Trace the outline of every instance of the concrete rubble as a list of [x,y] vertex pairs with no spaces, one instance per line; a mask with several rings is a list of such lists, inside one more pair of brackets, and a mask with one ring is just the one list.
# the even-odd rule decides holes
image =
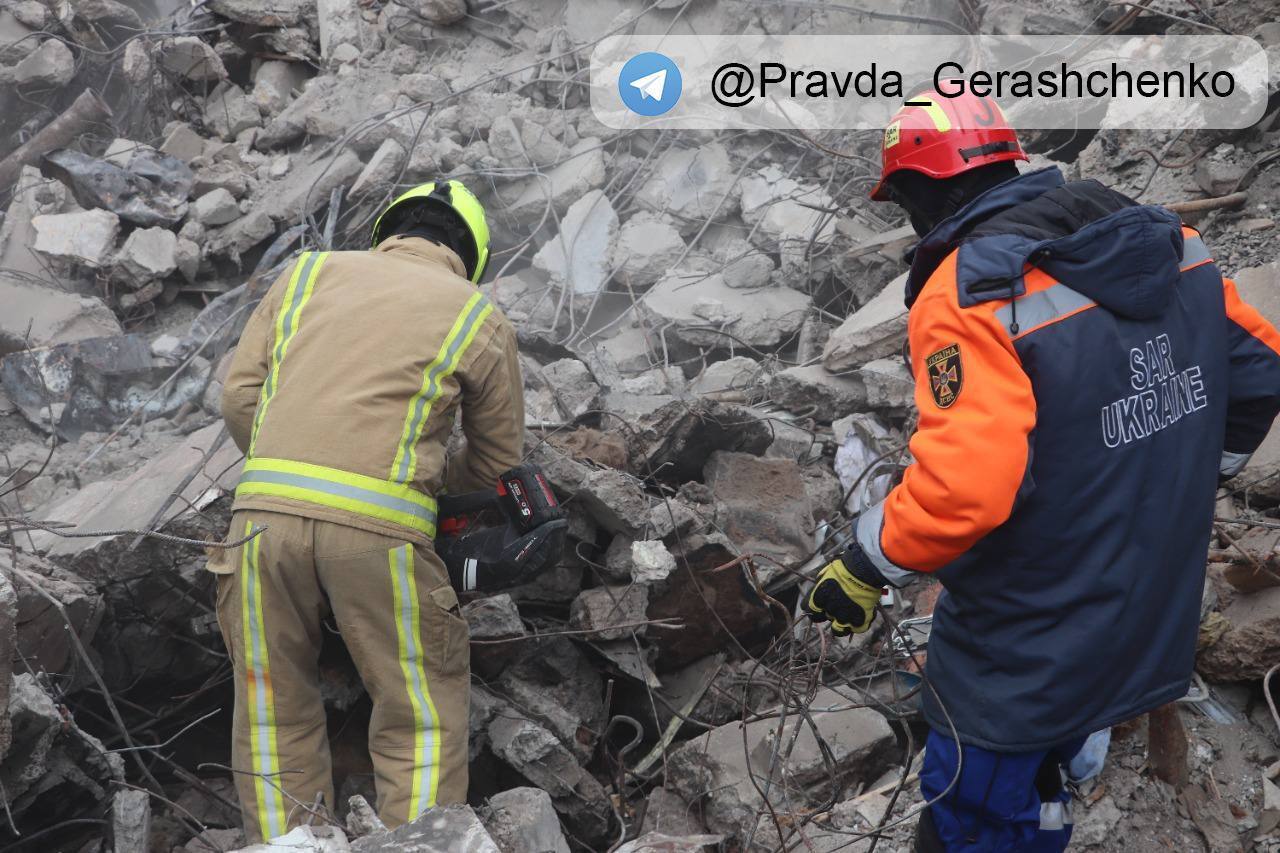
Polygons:
[[[392,195],[425,180],[456,176],[476,190],[488,212],[495,253],[482,291],[513,320],[521,344],[527,460],[541,466],[569,515],[569,542],[558,565],[514,589],[461,600],[471,631],[470,805],[436,808],[393,832],[378,821],[366,737],[368,702],[334,631],[321,654],[339,790],[335,825],[299,827],[287,850],[669,853],[688,850],[859,849],[883,819],[882,850],[910,850],[914,783],[893,800],[894,782],[918,769],[919,718],[893,695],[891,644],[882,626],[851,642],[825,643],[793,614],[804,576],[839,546],[851,520],[884,497],[904,466],[917,409],[903,288],[914,231],[895,208],[866,201],[879,149],[877,133],[814,137],[734,131],[614,131],[595,118],[583,82],[592,49],[605,32],[803,34],[851,31],[848,10],[743,8],[730,0],[489,3],[459,0],[210,0],[203,4],[17,0],[0,5],[0,163],[91,90],[105,99],[111,117],[20,160],[11,175],[0,231],[0,707],[0,776],[8,818],[26,834],[48,829],[49,849],[220,853],[245,846],[227,762],[230,692],[206,549],[137,534],[151,529],[203,542],[223,537],[241,459],[219,425],[218,400],[243,315],[298,251],[367,249],[368,225]],[[1081,801],[1075,843],[1090,850],[1124,850],[1128,839],[1160,838],[1144,851],[1204,848],[1206,814],[1261,851],[1280,846],[1277,736],[1259,683],[1280,661],[1280,558],[1271,524],[1280,505],[1280,432],[1221,493],[1197,656],[1211,699],[1185,703],[1194,773],[1210,776],[1222,799],[1182,809],[1146,777],[1145,738],[1117,735],[1104,781]],[[1275,221],[1280,199],[1280,126],[1273,115],[1246,131],[1028,134],[1034,164],[1101,180],[1152,203],[1246,193],[1242,207],[1189,216],[1246,299],[1280,323]],[[1206,24],[1257,40],[1280,67],[1280,33],[1261,1],[1129,12],[1082,0],[960,6],[897,2],[878,33],[1201,32]],[[902,590],[894,618],[929,613],[935,591]],[[113,696],[123,732],[99,690]]]

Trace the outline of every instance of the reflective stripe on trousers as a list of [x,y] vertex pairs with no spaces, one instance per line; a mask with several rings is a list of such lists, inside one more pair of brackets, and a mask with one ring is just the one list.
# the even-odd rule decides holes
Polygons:
[[[243,547],[240,583],[242,615],[246,661],[246,703],[249,721],[251,760],[261,833],[265,840],[284,834],[287,818],[278,778],[280,772],[274,694],[270,673],[263,608],[259,558],[261,536],[248,541]],[[252,534],[252,522],[246,522],[244,536]]]
[[236,492],[237,496],[250,494],[283,497],[343,510],[405,526],[434,539],[436,529],[436,500],[407,486],[324,466],[272,458],[254,458],[247,461]]
[[414,718],[414,764],[407,820],[411,821],[436,804],[440,765],[440,734],[436,709],[431,697],[424,665],[419,601],[415,582],[413,548],[410,543],[389,551],[389,559],[398,644],[398,656]]

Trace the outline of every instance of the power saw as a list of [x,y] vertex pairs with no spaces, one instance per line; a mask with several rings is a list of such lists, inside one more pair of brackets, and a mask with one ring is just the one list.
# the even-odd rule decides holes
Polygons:
[[539,466],[526,464],[511,469],[499,476],[496,489],[455,495],[442,495],[438,500],[439,521],[435,549],[447,568],[452,585],[459,592],[493,592],[527,582],[558,561],[564,545],[568,521]]

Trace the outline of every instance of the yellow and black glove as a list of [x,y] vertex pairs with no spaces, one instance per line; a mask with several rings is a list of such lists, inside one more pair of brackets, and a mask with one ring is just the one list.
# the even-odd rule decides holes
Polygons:
[[804,603],[805,612],[815,622],[830,621],[832,634],[841,636],[868,631],[875,615],[875,608],[888,584],[859,546],[855,544],[845,550],[841,557],[827,564],[818,575],[815,584]]

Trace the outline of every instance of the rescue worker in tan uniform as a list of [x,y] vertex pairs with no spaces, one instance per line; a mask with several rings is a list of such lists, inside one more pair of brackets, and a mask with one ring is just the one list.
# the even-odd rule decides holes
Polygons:
[[[494,488],[497,476],[521,460],[524,412],[515,332],[505,317],[477,289],[489,255],[489,236],[482,206],[460,181],[425,184],[399,197],[375,223],[372,252],[306,252],[274,283],[246,325],[226,381],[221,405],[228,429],[247,460],[236,494],[231,534],[236,538],[267,528],[248,543],[210,561],[218,577],[217,615],[235,670],[233,766],[248,841],[276,838],[307,819],[317,796],[332,810],[334,793],[317,662],[325,617],[334,618],[374,704],[369,735],[381,819],[390,827],[409,821],[434,805],[465,801],[468,781],[467,746],[469,679],[468,632],[444,566],[432,548],[436,529],[436,494]],[[466,444],[446,460],[446,442],[459,415]]]

